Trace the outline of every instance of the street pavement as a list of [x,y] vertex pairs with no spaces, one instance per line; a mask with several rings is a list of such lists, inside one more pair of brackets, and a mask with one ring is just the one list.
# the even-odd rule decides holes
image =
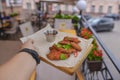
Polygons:
[[119,54],[120,50],[120,21],[116,21],[115,24],[115,26],[112,32],[99,32],[98,34],[101,39],[108,48],[120,62],[120,52]]
[[[119,62],[120,64],[120,21],[115,21],[115,26],[113,30],[114,31],[108,32],[99,32],[98,35],[106,46],[112,53]],[[107,63],[108,67],[109,67],[111,72],[112,72],[112,76],[113,74],[115,78],[115,80],[120,80],[120,76],[118,75],[120,75],[115,69],[107,56],[104,54],[104,58]]]

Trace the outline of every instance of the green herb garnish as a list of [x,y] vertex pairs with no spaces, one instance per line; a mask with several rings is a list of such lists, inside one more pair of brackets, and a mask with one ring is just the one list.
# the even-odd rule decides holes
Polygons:
[[60,58],[61,60],[65,60],[66,58],[65,54],[61,53],[63,54],[60,54]]
[[71,48],[71,44],[65,44],[67,45],[63,45],[62,47],[67,50]]
[[58,43],[59,44],[55,44],[58,48],[62,48],[62,45]]

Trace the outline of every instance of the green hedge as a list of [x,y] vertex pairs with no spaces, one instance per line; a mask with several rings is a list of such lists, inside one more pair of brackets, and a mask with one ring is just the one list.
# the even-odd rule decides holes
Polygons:
[[10,14],[11,17],[18,16],[18,13],[14,12]]
[[63,14],[60,15],[56,14],[54,18],[59,19],[72,19],[72,16],[67,14],[63,15]]

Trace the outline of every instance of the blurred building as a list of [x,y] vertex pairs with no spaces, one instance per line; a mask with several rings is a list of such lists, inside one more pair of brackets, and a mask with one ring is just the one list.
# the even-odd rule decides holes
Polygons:
[[[98,15],[109,13],[114,13],[119,14],[120,12],[120,0],[86,0],[87,2],[87,7],[85,12],[95,14],[100,14]],[[40,9],[44,11],[48,11],[52,12],[50,11],[54,12],[59,10],[60,9],[65,13],[71,13],[73,8],[75,5],[75,3],[79,0],[64,0],[66,1],[60,0],[40,0],[40,4],[42,9]]]
[[[0,0],[2,4],[1,6],[2,6],[2,12],[3,11],[8,12],[6,13],[15,12],[22,12],[23,9],[29,10],[33,10],[36,9],[35,1],[33,0]],[[0,8],[1,8],[1,7],[0,7]]]
[[86,12],[91,13],[101,14],[112,13],[117,13],[117,15],[120,11],[120,0],[86,0],[87,2],[87,7]]
[[35,0],[22,0],[22,8],[25,9],[31,10],[35,10],[36,8]]
[[[8,15],[10,13],[13,12],[21,12],[21,10],[22,0],[15,0],[17,1],[13,0],[0,0],[1,1],[1,5],[2,7],[1,12],[5,11]],[[14,3],[14,1],[15,1],[15,2]]]
[[44,12],[46,12],[46,11],[52,14],[53,14],[59,11],[60,10],[64,13],[71,13],[72,11],[73,6],[75,5],[75,1],[78,1],[76,0],[40,0],[40,2],[36,4],[40,5],[38,7],[40,8],[38,9]]
[[[12,10],[12,9],[17,12],[22,12],[24,10],[32,10],[36,9],[36,4],[37,6],[37,8],[43,12],[47,12],[46,11],[52,14],[53,14],[59,10],[61,9],[63,13],[72,13],[73,9],[73,8],[75,5],[75,3],[79,0],[1,0],[2,2],[2,7],[3,9],[1,10],[5,10],[7,12],[11,12]],[[85,12],[94,14],[98,14],[102,15],[100,14],[113,13],[120,13],[120,0],[86,0],[87,2],[87,7]],[[38,2],[35,1],[40,1]]]

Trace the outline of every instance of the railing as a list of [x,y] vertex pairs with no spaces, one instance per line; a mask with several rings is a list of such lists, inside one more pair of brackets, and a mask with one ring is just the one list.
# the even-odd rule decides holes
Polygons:
[[[103,64],[102,62],[103,65],[101,70],[100,71],[92,72],[91,72],[88,70],[86,60],[84,61],[82,69],[83,75],[84,73],[85,80],[119,80],[113,76],[112,71],[111,73],[112,67],[111,70],[108,66],[107,62],[103,59]],[[120,63],[111,52],[105,45],[101,39],[99,37],[90,24],[89,25],[87,21],[83,16],[82,18],[82,22],[85,22],[88,26],[88,27],[92,32],[94,36],[101,47],[103,51],[104,50],[105,53],[108,58],[109,58],[110,62],[112,62],[112,63],[114,67],[115,71],[117,71],[117,72],[120,77]]]

